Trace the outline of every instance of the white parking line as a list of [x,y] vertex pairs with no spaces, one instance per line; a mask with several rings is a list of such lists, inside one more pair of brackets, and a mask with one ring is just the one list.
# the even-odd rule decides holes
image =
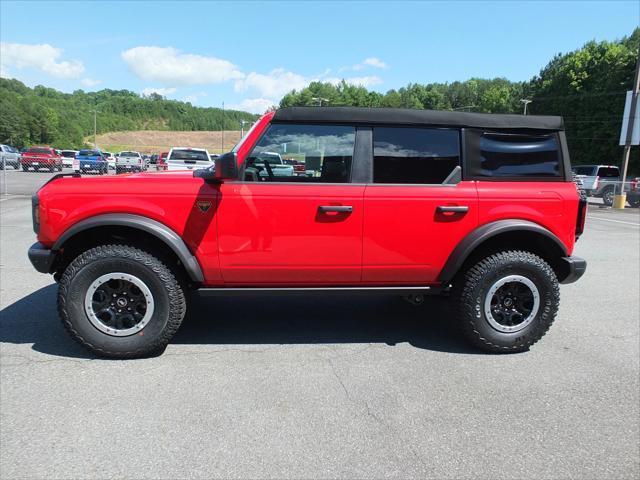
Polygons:
[[592,215],[587,215],[587,220],[591,219],[595,219],[605,221],[624,224],[636,226],[640,226],[640,223],[633,222],[629,222],[618,220],[616,220],[605,218],[600,217]]

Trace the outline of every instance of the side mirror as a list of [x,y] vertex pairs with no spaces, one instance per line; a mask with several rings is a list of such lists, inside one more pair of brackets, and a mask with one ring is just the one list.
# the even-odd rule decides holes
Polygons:
[[202,178],[206,180],[213,180],[221,182],[225,180],[235,180],[238,176],[237,157],[235,152],[228,152],[216,158],[214,165],[205,169],[195,170],[193,176],[198,178]]

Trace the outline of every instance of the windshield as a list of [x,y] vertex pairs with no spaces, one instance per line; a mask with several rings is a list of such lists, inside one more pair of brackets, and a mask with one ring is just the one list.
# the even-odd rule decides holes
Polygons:
[[50,154],[51,152],[51,150],[47,148],[31,148],[27,150],[27,153]]
[[138,152],[134,152],[126,151],[124,152],[120,152],[119,156],[124,157],[140,157],[140,155]]
[[66,158],[74,158],[76,154],[76,152],[75,151],[67,150],[63,150],[61,155]]
[[77,154],[80,156],[99,156],[100,154],[100,152],[95,150],[82,150]]
[[179,149],[172,151],[169,160],[181,160],[204,161],[211,161],[206,151],[190,150]]

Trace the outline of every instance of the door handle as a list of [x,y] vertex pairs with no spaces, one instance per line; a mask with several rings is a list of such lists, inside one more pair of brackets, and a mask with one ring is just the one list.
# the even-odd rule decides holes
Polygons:
[[438,206],[436,210],[439,213],[467,213],[470,207],[466,206]]
[[321,213],[350,213],[354,210],[352,206],[319,206],[317,210]]

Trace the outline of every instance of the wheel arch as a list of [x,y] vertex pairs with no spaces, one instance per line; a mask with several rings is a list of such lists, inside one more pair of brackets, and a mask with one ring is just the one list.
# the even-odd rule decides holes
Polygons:
[[450,283],[459,271],[463,271],[466,267],[484,257],[496,252],[506,250],[526,250],[539,256],[549,263],[560,282],[569,275],[568,264],[562,258],[568,256],[567,248],[555,234],[544,227],[531,221],[516,219],[509,219],[492,222],[479,227],[467,235],[455,248],[447,260],[437,280],[445,284]]
[[[120,213],[114,213],[95,216],[78,222],[65,231],[57,240],[51,249],[55,251],[60,251],[71,245],[85,242],[89,239],[99,239],[105,236],[105,233],[110,233],[111,238],[119,233],[122,237],[124,232],[139,233],[141,238],[132,238],[133,242],[142,243],[144,239],[158,239],[161,243],[161,250],[172,253],[182,266],[186,274],[191,281],[200,283],[204,281],[203,272],[197,259],[190,251],[178,233],[167,226],[155,220],[140,215]],[[131,237],[125,233],[124,237]]]

